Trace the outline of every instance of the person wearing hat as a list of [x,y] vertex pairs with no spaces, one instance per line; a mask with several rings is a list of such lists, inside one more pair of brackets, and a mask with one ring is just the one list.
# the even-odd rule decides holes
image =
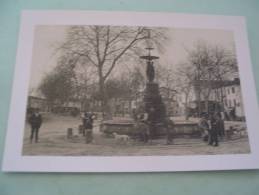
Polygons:
[[32,143],[34,136],[35,138],[35,143],[39,142],[38,141],[38,136],[39,130],[41,126],[42,122],[42,118],[39,112],[39,109],[35,109],[35,110],[31,115],[29,118],[29,124],[31,125],[31,129],[30,142]]
[[149,140],[150,133],[149,132],[149,128],[147,124],[147,115],[146,113],[142,113],[139,117],[139,120],[137,122],[137,126],[140,136],[141,140],[145,143],[147,143]]
[[218,142],[218,138],[220,126],[221,126],[220,117],[218,113],[215,113],[211,118],[211,123],[210,136],[209,145],[217,146],[219,145]]
[[87,113],[89,114],[86,114],[85,118],[85,122],[84,127],[85,125],[85,130],[86,142],[87,144],[92,142],[93,140],[93,115],[91,113]]
[[164,124],[166,131],[166,144],[168,145],[173,144],[173,139],[174,125],[175,127],[174,122],[169,118],[171,117],[166,117],[164,123]]
[[209,137],[209,125],[206,114],[204,112],[201,116],[201,118],[198,125],[202,135],[203,141],[208,141]]

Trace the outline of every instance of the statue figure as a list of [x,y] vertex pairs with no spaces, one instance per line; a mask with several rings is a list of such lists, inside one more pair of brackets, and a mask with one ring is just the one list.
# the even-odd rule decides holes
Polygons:
[[155,77],[155,69],[154,71],[153,61],[148,61],[147,64],[146,74],[149,82],[153,82],[153,81]]

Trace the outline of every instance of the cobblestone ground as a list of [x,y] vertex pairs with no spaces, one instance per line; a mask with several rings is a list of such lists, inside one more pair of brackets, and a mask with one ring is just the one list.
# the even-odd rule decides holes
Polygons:
[[[113,138],[108,138],[102,135],[99,131],[99,122],[95,120],[94,129],[94,142],[90,144],[85,144],[85,139],[77,130],[78,126],[81,122],[79,118],[67,117],[66,116],[44,115],[44,121],[39,134],[39,143],[30,143],[29,137],[30,135],[30,128],[27,123],[25,127],[23,150],[23,155],[34,155],[77,156],[97,155],[98,156],[121,156],[134,155],[138,156],[145,155],[202,155],[225,154],[241,154],[250,152],[248,138],[245,136],[234,135],[230,140],[221,140],[218,147],[209,146],[199,138],[175,138],[172,145],[165,145],[165,139],[157,139],[152,141],[152,143],[145,144],[141,142],[131,140],[126,143],[117,141]],[[74,128],[74,135],[72,139],[67,139],[66,136],[67,128]]]

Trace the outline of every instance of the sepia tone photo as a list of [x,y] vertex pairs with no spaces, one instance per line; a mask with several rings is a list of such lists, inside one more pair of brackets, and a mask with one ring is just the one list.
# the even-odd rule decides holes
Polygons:
[[29,88],[27,99],[22,155],[27,156],[157,156],[192,155],[245,154],[250,153],[250,149],[239,72],[233,31],[227,30],[215,29],[132,26],[90,25],[37,25],[34,29],[34,35]]

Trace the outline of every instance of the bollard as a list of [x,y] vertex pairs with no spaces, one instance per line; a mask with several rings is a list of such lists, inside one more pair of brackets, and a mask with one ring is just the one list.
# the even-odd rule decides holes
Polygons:
[[68,128],[67,131],[67,139],[69,139],[73,137],[73,129],[72,128]]

